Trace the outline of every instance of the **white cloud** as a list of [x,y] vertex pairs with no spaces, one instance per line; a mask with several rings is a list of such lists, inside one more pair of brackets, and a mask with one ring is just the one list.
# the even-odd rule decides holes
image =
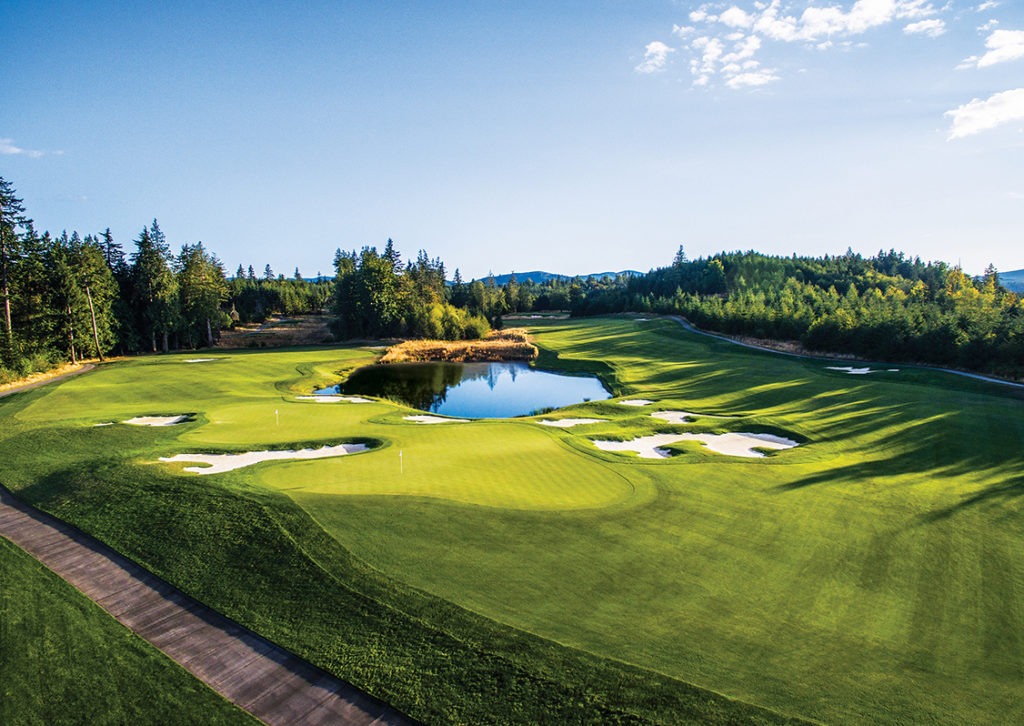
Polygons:
[[975,9],[978,12],[982,12],[999,6],[1000,3],[993,0],[987,0],[979,4]]
[[0,138],[0,154],[7,155],[24,155],[33,158],[38,158],[44,155],[45,152],[34,150],[29,150],[18,147],[13,144],[13,139],[7,138]]
[[1024,121],[1024,88],[997,93],[985,100],[976,98],[968,103],[943,114],[952,118],[952,125],[948,139],[950,140],[979,133],[1013,121]]
[[934,38],[939,36],[945,33],[946,29],[944,21],[940,19],[927,19],[906,25],[903,32],[906,34],[922,34]]
[[1004,62],[1015,60],[1024,57],[1024,31],[1018,30],[995,30],[986,40],[987,53],[978,60],[977,67],[981,68]]
[[642,73],[651,73],[663,71],[665,69],[669,55],[676,50],[659,41],[653,41],[646,46],[644,59],[640,64],[635,67],[636,71]]
[[999,25],[999,21],[995,19],[990,19],[983,25],[978,27],[977,30],[981,32],[986,32],[991,30],[995,28]]
[[734,52],[728,54],[722,57],[721,61],[726,64],[733,63],[753,57],[757,50],[760,49],[762,43],[759,37],[752,35],[742,40],[736,44]]
[[726,81],[726,85],[733,89],[737,89],[743,87],[755,87],[765,85],[774,81],[779,80],[779,76],[776,75],[774,69],[769,70],[765,70],[742,73],[732,76]]
[[703,36],[694,40],[691,47],[700,53],[700,57],[699,62],[695,60],[691,64],[691,70],[696,74],[709,74],[714,73],[716,64],[719,58],[723,55],[724,47],[722,41],[717,38],[712,38],[707,36]]
[[[717,78],[731,87],[762,84],[779,79],[774,70],[752,72],[760,63],[751,68],[742,66],[744,61],[752,61],[765,42],[796,43],[821,50],[860,48],[866,45],[856,37],[876,28],[903,20],[903,33],[937,37],[947,31],[946,21],[936,16],[951,11],[949,1],[939,9],[935,4],[941,0],[785,0],[732,0],[728,2],[704,3],[689,13],[689,26],[674,26],[673,33],[682,37],[693,33],[696,37],[689,45],[691,71],[701,85],[711,85]],[[743,74],[743,80],[731,80]]]
[[718,21],[732,28],[750,28],[753,24],[754,18],[743,10],[733,5],[718,16]]

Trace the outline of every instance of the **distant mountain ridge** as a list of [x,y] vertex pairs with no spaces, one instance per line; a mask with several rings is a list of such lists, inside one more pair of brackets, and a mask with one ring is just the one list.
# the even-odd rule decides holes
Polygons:
[[1024,293],[1024,269],[998,273],[1000,282],[1007,290],[1018,293]]
[[[524,282],[529,279],[536,283],[542,283],[552,279],[571,280],[575,275],[567,275],[542,271],[529,271],[527,272],[516,272],[498,275],[494,275],[495,285],[504,286],[514,274],[518,282]],[[635,270],[626,270],[618,272],[604,272],[579,275],[582,279],[607,278],[623,274],[634,275],[641,275],[646,274]],[[485,282],[489,276],[476,278]]]

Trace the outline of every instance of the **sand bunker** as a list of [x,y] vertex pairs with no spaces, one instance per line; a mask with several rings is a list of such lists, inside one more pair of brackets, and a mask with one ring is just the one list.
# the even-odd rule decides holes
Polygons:
[[635,322],[646,322],[652,320],[649,318],[634,318]]
[[652,401],[644,399],[628,399],[615,402],[621,405],[632,406],[637,406],[637,407],[649,405],[653,403]]
[[680,424],[691,423],[696,418],[715,418],[722,419],[735,417],[727,416],[713,415],[682,411],[661,411],[650,414],[651,416],[665,421],[669,423]]
[[699,441],[709,450],[726,455],[750,458],[758,458],[766,456],[754,448],[779,450],[792,448],[798,445],[795,441],[770,434],[737,433],[715,434],[700,434],[685,433],[681,434],[656,434],[622,442],[612,441],[592,440],[596,447],[606,451],[635,451],[640,458],[668,458],[672,453],[662,447],[682,441],[692,440]]
[[412,415],[402,417],[407,420],[422,424],[435,424],[448,423],[469,422],[468,419],[447,418],[428,415]]
[[150,426],[167,426],[176,425],[184,422],[188,419],[188,415],[180,415],[176,416],[143,416],[133,418],[123,421],[123,423],[135,425]]
[[597,423],[607,421],[607,419],[581,418],[566,418],[555,420],[539,420],[535,422],[542,425],[563,428],[568,428],[573,426]]
[[[869,367],[834,366],[826,366],[826,369],[831,370],[842,371],[852,375],[862,375],[884,371],[881,369],[872,369]],[[899,372],[899,369],[885,369],[885,372]]]
[[329,395],[309,395],[305,396],[298,396],[297,400],[311,400],[320,403],[336,403],[340,402],[355,403],[372,403],[372,400],[360,397]]
[[193,359],[186,359],[181,362],[188,363],[195,363],[208,362],[218,360],[215,358],[197,358]]
[[365,444],[342,444],[335,446],[325,446],[318,449],[287,450],[248,452],[236,454],[180,454],[170,457],[160,457],[161,462],[189,462],[203,464],[208,466],[184,467],[184,471],[205,475],[225,472],[253,465],[265,461],[327,458],[365,451],[367,448]]

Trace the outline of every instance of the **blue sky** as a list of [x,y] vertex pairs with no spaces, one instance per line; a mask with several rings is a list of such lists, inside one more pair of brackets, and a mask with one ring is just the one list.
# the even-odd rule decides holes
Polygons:
[[926,259],[944,259],[977,273],[989,262],[1006,271],[1024,265],[1024,2],[898,0],[737,2],[389,3],[178,3],[161,9],[141,4],[0,2],[5,41],[0,50],[0,174],[14,184],[40,229],[97,232],[109,226],[125,247],[154,216],[174,246],[201,240],[233,271],[239,263],[282,272],[329,273],[334,249],[381,245],[390,236],[408,257],[421,248],[471,277],[512,270],[542,269],[570,273],[667,265],[681,243],[692,257],[728,250],[818,254],[897,248]]

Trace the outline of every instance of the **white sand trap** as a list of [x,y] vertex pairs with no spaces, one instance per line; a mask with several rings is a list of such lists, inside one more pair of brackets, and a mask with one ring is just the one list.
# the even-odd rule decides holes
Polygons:
[[162,417],[154,416],[145,416],[133,418],[123,421],[123,423],[135,425],[150,426],[167,426],[176,425],[184,422],[188,419],[188,415],[179,415],[177,416],[166,416]]
[[649,405],[654,402],[649,400],[643,399],[628,399],[626,400],[615,402],[621,405],[631,406],[635,406],[637,407]]
[[652,320],[649,318],[634,318],[635,322],[646,322]]
[[[869,367],[834,366],[826,366],[826,369],[840,371],[844,371],[849,374],[854,375],[862,375],[883,371],[880,369],[872,369]],[[886,369],[886,372],[899,372],[899,369]]]
[[682,434],[683,440],[698,440],[709,450],[726,455],[750,458],[765,457],[764,453],[754,450],[759,449],[782,450],[796,447],[798,443],[788,438],[767,434],[739,433],[732,432],[723,434]]
[[730,416],[723,416],[704,414],[682,411],[661,411],[650,414],[651,416],[665,421],[669,423],[680,424],[691,423],[694,419],[699,417],[708,418],[734,418]]
[[539,420],[535,422],[542,425],[563,428],[568,428],[573,426],[597,423],[607,421],[607,419],[581,418],[566,418],[555,420]]
[[94,427],[101,427],[110,426],[114,424],[114,422],[101,422],[103,423],[98,423],[94,424]]
[[792,448],[798,445],[795,441],[782,437],[766,434],[738,433],[714,434],[700,434],[685,433],[681,434],[657,434],[622,442],[612,441],[592,440],[596,447],[606,451],[635,451],[640,458],[667,458],[671,456],[670,452],[662,447],[682,441],[691,440],[699,441],[707,448],[717,453],[733,456],[752,458],[759,458],[765,455],[754,448],[779,450]]
[[636,452],[640,458],[668,458],[671,453],[659,447],[682,441],[684,436],[680,434],[656,434],[625,441],[592,440],[596,447],[605,451],[617,451],[621,452],[630,451]]
[[193,359],[186,359],[181,362],[188,363],[197,363],[208,362],[218,360],[217,358],[197,358]]
[[428,415],[412,415],[402,417],[406,420],[412,421],[416,423],[425,424],[457,423],[470,421],[467,419],[447,418]]
[[333,395],[309,395],[307,396],[298,396],[297,400],[311,400],[320,403],[337,403],[341,402],[352,403],[372,403],[372,400],[360,397],[341,396]]
[[363,444],[342,444],[335,446],[325,446],[318,449],[287,450],[248,452],[236,454],[180,454],[170,457],[160,457],[161,462],[190,462],[208,465],[195,467],[184,467],[184,471],[205,475],[225,472],[249,466],[266,461],[327,458],[365,451],[367,447]]

